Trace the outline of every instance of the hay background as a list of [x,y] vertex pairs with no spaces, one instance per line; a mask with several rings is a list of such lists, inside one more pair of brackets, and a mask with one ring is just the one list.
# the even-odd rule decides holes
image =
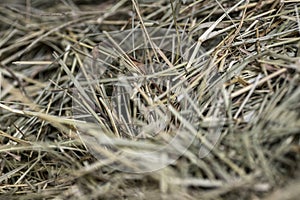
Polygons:
[[[300,150],[300,90],[299,86],[300,58],[300,10],[299,1],[278,0],[244,1],[209,32],[206,31],[229,9],[240,1],[214,0],[188,1],[179,8],[177,17],[177,27],[186,28],[195,40],[204,38],[202,45],[209,54],[209,62],[223,74],[229,73],[231,65],[240,67],[239,73],[227,80],[225,85],[226,115],[228,123],[215,149],[215,153],[203,159],[197,159],[197,148],[189,148],[190,154],[184,155],[173,165],[158,171],[142,174],[133,174],[116,171],[96,160],[85,148],[68,119],[71,115],[71,97],[68,92],[71,81],[61,65],[55,60],[54,51],[70,69],[78,67],[74,61],[78,51],[89,52],[98,41],[80,42],[87,34],[105,30],[109,31],[130,28],[132,12],[137,12],[133,8],[131,1],[58,0],[50,2],[43,0],[28,0],[26,1],[1,1],[0,6],[0,84],[1,88],[0,95],[0,199],[7,199],[297,199],[300,194],[299,156]],[[150,6],[139,3],[140,13],[145,23],[168,27],[174,19],[170,2],[165,0],[159,0]],[[251,93],[248,85],[260,74],[267,78]]]

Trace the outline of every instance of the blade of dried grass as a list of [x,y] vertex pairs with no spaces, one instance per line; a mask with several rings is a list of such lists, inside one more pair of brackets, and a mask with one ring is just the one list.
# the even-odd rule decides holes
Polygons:
[[233,6],[225,13],[210,27],[199,37],[195,48],[187,65],[186,68],[189,69],[193,63],[197,54],[200,49],[201,46],[204,41],[206,41],[209,35],[223,19],[232,11],[237,8],[240,4],[244,2],[244,0],[242,0]]
[[[280,75],[281,74],[286,72],[288,70],[285,68],[283,68],[279,70],[261,79],[257,84],[257,86],[261,85],[271,79],[275,77]],[[254,84],[250,84],[252,85],[249,85],[231,94],[231,98],[234,98],[250,90],[254,87]]]

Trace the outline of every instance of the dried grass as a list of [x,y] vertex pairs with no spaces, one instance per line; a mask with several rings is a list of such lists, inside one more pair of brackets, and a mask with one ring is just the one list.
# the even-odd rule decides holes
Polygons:
[[[300,124],[300,77],[300,13],[299,1],[250,1],[204,0],[186,1],[160,0],[149,3],[134,0],[108,1],[79,0],[47,2],[43,0],[5,1],[0,4],[0,61],[0,153],[0,197],[8,199],[296,199],[300,194],[295,186],[299,185]],[[126,52],[115,34],[124,31],[131,37],[126,30],[141,29],[141,44],[149,42],[148,50]],[[176,54],[170,55],[155,42],[151,30],[174,30],[174,41],[170,48]],[[179,48],[184,42],[182,33],[186,34],[190,42],[188,59],[183,59]],[[146,154],[166,146],[173,141],[161,154]],[[140,153],[137,157],[124,156],[121,150],[131,154]],[[146,68],[155,65],[165,66],[159,70]],[[167,39],[166,35],[158,39],[161,43]],[[143,110],[152,109],[148,117]],[[132,87],[129,93],[123,88]],[[149,159],[139,159],[144,154]],[[170,164],[163,167],[154,164]]]

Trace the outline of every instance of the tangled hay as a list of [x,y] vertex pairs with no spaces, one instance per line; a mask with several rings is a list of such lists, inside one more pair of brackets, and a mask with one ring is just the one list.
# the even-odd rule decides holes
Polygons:
[[297,0],[254,1],[200,0],[191,1],[167,0],[98,1],[90,0],[59,0],[49,3],[44,0],[19,1],[1,2],[0,79],[0,136],[1,142],[0,197],[8,199],[298,199],[300,183],[299,164],[300,140],[300,90],[299,86],[300,58],[300,9]]

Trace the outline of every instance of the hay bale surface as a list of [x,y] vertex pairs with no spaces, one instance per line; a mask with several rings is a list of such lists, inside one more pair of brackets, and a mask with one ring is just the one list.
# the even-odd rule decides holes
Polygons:
[[[300,139],[300,16],[299,1],[278,0],[257,1],[197,0],[193,1],[165,0],[100,1],[90,0],[57,1],[34,0],[20,1],[16,0],[0,2],[0,142],[0,199],[298,199],[300,183],[299,167]],[[140,29],[140,37],[129,31]],[[151,34],[156,30],[162,30],[159,35]],[[134,42],[140,40],[141,48]],[[163,151],[158,150],[167,146]]]

